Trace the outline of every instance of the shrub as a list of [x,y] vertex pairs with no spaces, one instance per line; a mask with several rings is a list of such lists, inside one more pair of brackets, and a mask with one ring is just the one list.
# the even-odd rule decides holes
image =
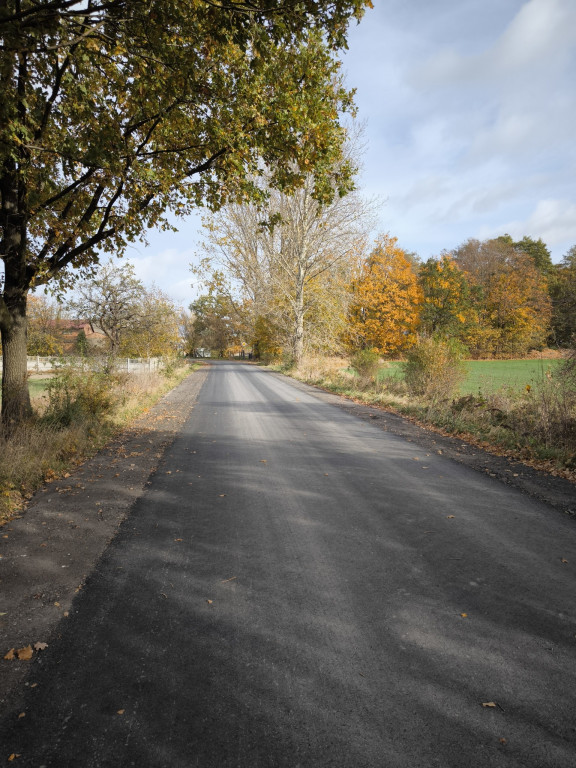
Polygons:
[[355,352],[351,359],[351,366],[357,373],[360,379],[362,385],[367,386],[375,381],[380,365],[380,357],[377,351],[373,349],[362,349]]
[[405,382],[411,394],[423,396],[434,402],[450,398],[465,375],[465,370],[462,362],[466,351],[458,341],[431,337],[419,339],[417,344],[406,353],[406,361],[403,366]]
[[553,374],[547,374],[536,390],[530,391],[521,406],[516,409],[514,418],[517,431],[529,435],[548,448],[556,448],[572,454],[576,460],[576,358],[570,358]]
[[84,370],[80,367],[71,364],[67,364],[59,369],[58,373],[51,379],[47,386],[47,405],[43,417],[44,422],[53,426],[66,427],[77,422],[88,422],[101,419],[110,414],[114,406],[113,390],[120,382],[121,375],[104,371]]

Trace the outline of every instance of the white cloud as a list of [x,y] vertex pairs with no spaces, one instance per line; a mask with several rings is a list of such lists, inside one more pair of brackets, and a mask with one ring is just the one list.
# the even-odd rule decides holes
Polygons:
[[555,199],[543,199],[538,202],[533,210],[526,219],[509,221],[496,228],[492,227],[487,227],[482,230],[481,237],[491,237],[507,232],[514,238],[521,239],[525,234],[536,238],[540,237],[551,247],[559,246],[567,250],[572,244],[576,244],[576,203],[569,200]]

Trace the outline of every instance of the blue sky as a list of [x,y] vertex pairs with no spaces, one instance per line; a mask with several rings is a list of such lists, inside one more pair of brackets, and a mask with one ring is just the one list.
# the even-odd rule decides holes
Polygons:
[[[375,7],[349,35],[349,51],[343,58],[348,86],[357,90],[358,120],[365,122],[366,149],[358,185],[365,195],[380,200],[378,230],[398,237],[401,246],[425,258],[453,248],[470,237],[482,239],[507,232],[514,237],[542,237],[551,250],[556,262],[576,242],[576,0],[374,0]],[[151,233],[148,246],[139,245],[127,254],[146,284],[154,282],[185,307],[195,295],[188,266],[195,258],[202,239],[199,216],[181,224],[179,233]]]

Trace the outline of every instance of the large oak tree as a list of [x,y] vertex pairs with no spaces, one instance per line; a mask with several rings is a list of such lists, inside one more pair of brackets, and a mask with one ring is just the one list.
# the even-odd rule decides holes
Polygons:
[[[368,0],[173,0],[0,0],[0,256],[5,264],[0,303],[0,327],[4,360],[2,417],[5,425],[19,422],[30,410],[26,378],[26,306],[29,289],[54,280],[65,286],[97,262],[97,250],[118,253],[150,227],[169,227],[167,211],[183,216],[199,204],[212,207],[261,195],[252,180],[263,166],[270,170],[272,185],[285,190],[297,186],[308,172],[315,176],[314,193],[320,199],[332,194],[334,180],[329,171],[340,156],[344,132],[337,117],[352,101],[338,78],[337,49],[344,46],[346,27],[352,18],[359,19]],[[337,181],[342,192],[347,188],[349,178],[345,164]]]

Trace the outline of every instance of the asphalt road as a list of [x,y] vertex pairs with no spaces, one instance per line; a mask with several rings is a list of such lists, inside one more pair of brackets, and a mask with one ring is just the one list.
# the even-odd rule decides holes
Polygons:
[[191,416],[73,605],[70,617],[61,623],[61,636],[32,663],[24,712],[14,712],[2,728],[2,761],[14,753],[13,765],[53,768],[124,767],[153,768],[288,768],[309,767],[359,768],[576,767],[576,521],[488,477],[420,448],[325,403],[282,378],[247,364],[214,364]]

